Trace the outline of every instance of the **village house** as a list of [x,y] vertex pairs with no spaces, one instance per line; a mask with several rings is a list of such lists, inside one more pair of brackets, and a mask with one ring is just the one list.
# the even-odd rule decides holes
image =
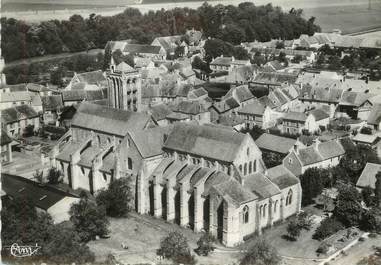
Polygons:
[[53,124],[55,125],[58,121],[58,119],[62,110],[64,106],[61,95],[55,95],[51,96],[42,96],[41,98],[43,111],[42,113],[42,117],[44,124]]
[[370,112],[367,120],[367,124],[371,126],[374,130],[381,130],[381,104],[375,104]]
[[171,107],[172,113],[168,114],[166,117],[170,124],[179,121],[196,121],[200,124],[210,123],[211,121],[210,113],[208,109],[207,105],[203,104],[202,101],[191,101],[185,100],[178,103]]
[[251,65],[250,60],[238,60],[233,57],[224,57],[222,54],[221,56],[214,59],[210,64],[210,69],[214,72],[224,72],[224,71],[228,72],[234,68],[240,67],[243,66],[249,66]]
[[281,132],[289,134],[298,135],[302,134],[306,124],[307,119],[307,115],[305,113],[297,112],[288,112],[283,114],[280,122]]
[[4,165],[4,164],[12,162],[12,140],[4,129],[2,127],[1,132],[0,138],[1,146],[1,164]]
[[367,145],[373,148],[376,147],[376,146],[379,141],[379,136],[375,134],[367,134],[357,133],[351,140],[357,144],[362,144]]
[[262,129],[266,129],[275,125],[278,119],[282,114],[274,110],[268,106],[266,106],[259,101],[260,100],[255,99],[252,103],[245,105],[244,107],[237,111],[238,115],[244,120],[246,124],[246,128],[253,128],[254,126],[258,126],[262,128]]
[[80,200],[78,196],[61,190],[49,185],[41,185],[37,182],[20,176],[5,174],[1,173],[1,180],[3,195],[11,199],[20,198],[26,198],[38,211],[42,211],[48,213],[52,217],[53,223],[57,224],[65,221],[69,221],[70,217],[70,209],[72,205]]
[[123,49],[122,51],[124,55],[135,55],[139,57],[148,58],[152,60],[161,60],[166,59],[167,54],[164,48],[160,46],[149,45],[139,44],[126,44]]
[[270,72],[260,72],[255,76],[254,80],[250,82],[250,86],[253,87],[260,87],[269,88],[267,89],[275,88],[280,86],[294,84],[296,81],[298,77],[297,75],[292,73]]
[[371,163],[367,163],[362,172],[358,180],[357,179],[356,187],[359,189],[363,189],[369,187],[374,190],[375,190],[376,176],[380,171],[381,173],[381,165],[379,164]]
[[316,59],[316,52],[312,51],[304,50],[286,49],[266,48],[251,48],[253,49],[249,52],[253,55],[257,52],[258,52],[267,57],[273,56],[278,57],[280,53],[284,53],[287,59],[292,60],[297,56],[300,56],[302,60],[304,60],[310,63],[313,63]]
[[154,121],[160,126],[165,126],[169,125],[169,121],[167,118],[167,116],[173,112],[169,105],[165,103],[158,103],[160,104],[150,105],[146,111],[149,115],[151,115]]
[[81,73],[74,73],[74,76],[66,87],[65,90],[98,90],[103,89],[107,87],[107,80],[104,74],[101,70],[96,70],[96,71]]
[[314,134],[312,133],[317,133],[323,131],[325,131],[329,124],[330,120],[329,114],[323,110],[321,109],[315,109],[308,112],[307,111],[307,116],[304,127],[309,133]]
[[2,110],[16,106],[25,104],[27,105],[31,105],[32,101],[32,96],[34,95],[27,91],[17,91],[15,92],[4,92],[0,93],[0,110]]
[[308,168],[325,168],[332,167],[338,165],[341,158],[345,153],[345,150],[339,140],[332,140],[324,142],[320,142],[317,138],[311,146],[300,148],[296,145],[294,149],[283,159],[283,166],[290,170],[294,174],[298,176],[302,175]]
[[33,131],[38,131],[40,124],[39,119],[39,115],[31,106],[27,105],[19,105],[14,107],[8,108],[1,111],[1,118],[2,128],[4,128],[10,137],[14,138],[21,137],[26,131],[27,127],[33,128]]
[[77,104],[83,101],[88,101],[90,102],[98,100],[102,100],[107,99],[107,91],[105,90],[62,90],[60,93],[62,97],[62,101],[64,105],[65,106],[69,106]]
[[166,53],[166,58],[170,57],[175,55],[176,47],[181,47],[185,50],[183,51],[184,55],[188,53],[187,44],[182,40],[183,36],[184,35],[172,35],[174,36],[169,36],[157,37],[152,41],[151,45],[154,46],[160,46]]

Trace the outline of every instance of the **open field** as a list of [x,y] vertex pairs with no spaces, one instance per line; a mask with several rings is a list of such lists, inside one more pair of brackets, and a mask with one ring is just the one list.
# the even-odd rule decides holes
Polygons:
[[[109,16],[122,12],[125,8],[130,7],[138,8],[143,13],[152,10],[160,10],[165,2],[165,8],[185,7],[198,8],[204,1],[160,0],[149,0],[143,1],[143,4],[134,4],[134,0],[110,0],[106,2],[101,0],[83,0],[79,1],[75,0],[8,0],[3,3],[3,17],[12,17],[26,20],[32,22],[37,22],[42,20],[57,19],[67,19],[74,14],[79,14],[86,17],[93,13]],[[254,1],[256,5],[262,5],[270,2],[274,5],[279,6],[286,10],[293,8],[303,8],[306,19],[312,16],[317,18],[317,23],[321,26],[323,31],[330,31],[337,28],[341,29],[345,33],[351,33],[381,27],[381,1],[376,0],[372,0],[372,9],[368,11],[368,0],[271,0],[258,0]],[[238,0],[217,0],[215,1],[208,1],[210,5],[222,4],[226,5],[231,4],[235,5],[246,1]],[[17,7],[17,9],[11,8],[12,6]]]

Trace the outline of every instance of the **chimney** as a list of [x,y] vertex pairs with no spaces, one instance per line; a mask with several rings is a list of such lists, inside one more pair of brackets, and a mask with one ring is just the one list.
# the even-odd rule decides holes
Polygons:
[[163,136],[163,142],[167,142],[166,141],[168,137],[168,135],[164,133]]
[[234,56],[232,56],[232,62],[236,61],[235,60]]
[[296,143],[293,145],[293,149],[296,154],[299,154],[299,147]]
[[316,151],[318,151],[318,147],[320,143],[320,142],[319,138],[317,138],[313,140],[313,145]]

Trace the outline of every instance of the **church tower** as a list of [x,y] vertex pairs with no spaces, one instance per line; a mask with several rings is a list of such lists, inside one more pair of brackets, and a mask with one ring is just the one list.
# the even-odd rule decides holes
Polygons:
[[124,62],[116,66],[111,66],[111,70],[107,73],[108,87],[107,93],[108,95],[108,106],[114,108],[126,110],[136,111],[137,112],[141,111],[141,77],[139,72],[125,63]]

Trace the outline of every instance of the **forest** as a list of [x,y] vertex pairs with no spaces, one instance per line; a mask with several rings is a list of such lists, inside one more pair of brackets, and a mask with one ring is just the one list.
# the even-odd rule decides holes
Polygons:
[[103,16],[92,14],[87,18],[77,15],[71,16],[69,20],[60,21],[56,20],[45,21],[38,24],[29,24],[24,21],[5,17],[1,18],[2,50],[5,61],[9,62],[19,59],[58,53],[83,51],[94,48],[104,48],[108,40],[116,40],[133,39],[136,43],[149,44],[155,37],[182,34],[188,29],[202,30],[205,37],[216,38],[234,45],[255,40],[262,41],[268,41],[272,39],[291,39],[298,38],[300,34],[312,34],[321,28],[315,24],[315,18],[304,19],[302,9],[292,9],[284,12],[280,7],[275,7],[270,4],[262,6],[256,6],[252,3],[247,2],[234,6],[230,5],[226,6],[220,5],[212,6],[206,3],[197,9],[179,8],[168,10],[151,11],[143,15],[138,9],[128,8],[123,12],[114,16]]

